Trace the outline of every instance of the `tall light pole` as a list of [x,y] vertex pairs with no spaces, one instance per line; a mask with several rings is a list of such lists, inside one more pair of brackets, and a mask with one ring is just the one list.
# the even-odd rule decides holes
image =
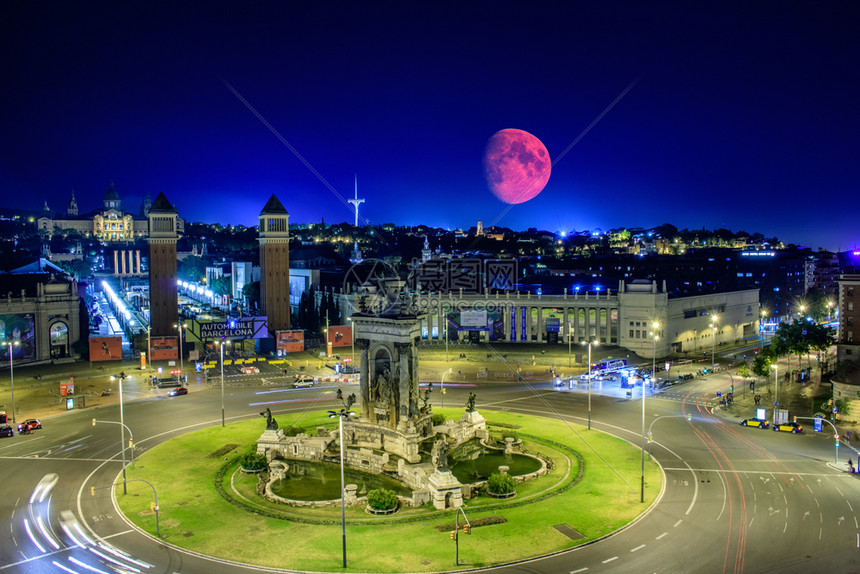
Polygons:
[[148,349],[147,353],[148,361],[149,361],[148,365],[151,369],[152,358],[151,347],[151,324],[147,324],[148,344]]
[[588,430],[591,430],[591,390],[592,370],[591,349],[592,345],[596,346],[599,345],[599,341],[589,341],[581,343],[588,346],[587,384],[588,412]]
[[230,342],[222,340],[218,343],[220,347],[220,352],[221,388],[221,400],[222,422],[222,427],[226,426],[225,425],[225,414],[224,391],[224,345]]
[[448,337],[448,320],[447,311],[443,306],[443,319],[444,323],[443,328],[445,342],[446,358],[446,364],[449,360]]
[[568,337],[569,357],[569,368],[572,367],[571,354],[571,342],[572,338],[571,327],[571,322],[569,319],[567,333]]
[[126,450],[124,434],[125,430],[124,417],[123,394],[123,377],[119,377],[119,393],[120,419],[121,441],[122,463],[123,487],[123,495],[127,494],[126,475],[126,467],[125,450]]
[[[774,402],[775,409],[778,409],[779,404],[778,401],[778,385],[779,381],[778,376],[778,363],[770,366],[775,370],[775,404]],[[774,412],[774,420],[776,417],[776,412]]]
[[351,332],[352,361],[351,370],[354,375],[356,367],[355,358],[354,348],[355,338],[355,330],[353,322],[351,317],[346,320],[350,322]]
[[712,329],[712,369],[715,369],[715,343],[717,331],[718,327],[717,328],[718,315],[712,313],[712,321],[710,325]]
[[444,397],[445,393],[444,386],[444,381],[445,375],[451,373],[453,368],[449,367],[442,375],[441,380],[441,405],[443,409],[444,407]]
[[[645,403],[646,389],[644,379],[642,385],[642,435],[641,452],[641,489],[640,502],[644,503],[644,473],[645,451]],[[648,334],[652,337],[652,381],[655,376],[656,370],[656,343],[659,338],[658,329],[659,325],[656,321],[652,325],[654,330]]]
[[179,336],[179,347],[180,369],[180,376],[179,374],[180,382],[181,386],[184,367],[183,360],[183,355],[182,344],[184,324],[181,323],[175,326],[178,330]]
[[[356,399],[355,395],[351,394],[344,403],[344,407],[338,411],[328,411],[330,418],[338,417],[339,421],[340,455],[341,477],[341,496],[342,518],[342,544],[343,568],[347,567],[346,541],[345,524],[345,495],[344,472],[344,460],[345,454],[343,432],[343,420],[354,414],[350,409]],[[343,396],[342,391],[338,388],[338,396],[343,402]]]
[[21,344],[17,341],[9,341],[2,344],[8,346],[10,367],[10,379],[11,399],[12,415],[12,419],[13,427],[16,423],[15,407],[14,398],[14,383],[13,360],[13,345],[18,346]]

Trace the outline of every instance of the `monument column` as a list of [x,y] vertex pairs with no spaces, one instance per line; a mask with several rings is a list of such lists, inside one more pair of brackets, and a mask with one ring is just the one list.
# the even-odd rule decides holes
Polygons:
[[369,394],[370,382],[368,353],[369,341],[366,339],[356,339],[355,344],[360,348],[360,380],[359,378],[361,401],[361,411],[360,418],[370,420],[369,411],[371,407]]
[[175,337],[177,333],[175,326],[178,321],[177,267],[176,246],[178,238],[177,225],[178,213],[163,193],[159,193],[148,214],[149,226],[149,271],[151,335],[158,337]]

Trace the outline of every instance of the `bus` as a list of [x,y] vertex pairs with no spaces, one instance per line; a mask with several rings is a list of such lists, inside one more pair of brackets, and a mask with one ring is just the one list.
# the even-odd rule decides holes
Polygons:
[[601,374],[615,371],[627,367],[627,361],[626,357],[621,359],[609,359],[598,362],[592,365],[592,369],[591,370],[592,374]]

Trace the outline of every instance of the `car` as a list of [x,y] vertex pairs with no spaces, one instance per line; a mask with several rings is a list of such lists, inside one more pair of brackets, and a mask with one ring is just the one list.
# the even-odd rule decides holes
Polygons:
[[769,421],[763,419],[753,418],[745,419],[740,422],[740,425],[749,427],[756,426],[761,429],[767,429],[769,426]]
[[0,426],[0,437],[10,437],[14,436],[14,431],[12,427],[8,425],[2,425],[4,426]]
[[307,375],[301,375],[296,378],[293,384],[293,388],[306,388],[313,387],[315,382],[315,378],[311,376]]
[[172,389],[168,392],[168,396],[174,397],[175,396],[185,395],[188,394],[188,388],[184,387],[179,387]]
[[795,422],[784,422],[779,424],[774,423],[772,427],[773,430],[778,432],[781,431],[786,432],[790,432],[794,434],[802,432],[803,427],[799,425]]
[[29,430],[42,429],[41,422],[37,419],[28,419],[19,424],[19,431],[26,427]]

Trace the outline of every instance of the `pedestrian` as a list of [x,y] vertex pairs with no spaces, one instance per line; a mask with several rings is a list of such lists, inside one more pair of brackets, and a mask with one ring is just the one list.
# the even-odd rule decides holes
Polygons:
[[855,471],[852,459],[850,457],[848,460],[849,473],[855,473]]

